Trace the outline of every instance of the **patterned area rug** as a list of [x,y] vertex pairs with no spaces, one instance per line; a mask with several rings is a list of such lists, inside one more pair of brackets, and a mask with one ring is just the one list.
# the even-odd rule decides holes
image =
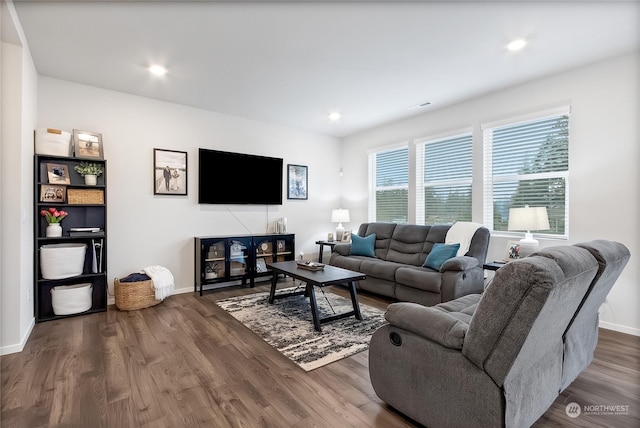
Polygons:
[[[314,331],[309,299],[302,296],[294,296],[275,300],[273,305],[268,303],[268,293],[264,292],[221,300],[215,302],[260,337],[306,371],[314,369],[368,349],[371,336],[376,329],[385,323],[384,311],[359,303],[363,319],[359,321],[352,316],[322,324],[322,332]],[[316,297],[320,318],[354,310],[350,300],[329,292],[324,293],[316,287]],[[277,295],[303,289],[291,287],[286,289],[278,290]]]

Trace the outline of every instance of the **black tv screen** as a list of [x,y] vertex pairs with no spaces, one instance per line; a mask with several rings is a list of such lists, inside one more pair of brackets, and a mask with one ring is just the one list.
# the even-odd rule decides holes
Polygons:
[[199,185],[198,192],[200,204],[249,204],[282,205],[283,181],[283,158],[278,158],[222,151],[199,148]]

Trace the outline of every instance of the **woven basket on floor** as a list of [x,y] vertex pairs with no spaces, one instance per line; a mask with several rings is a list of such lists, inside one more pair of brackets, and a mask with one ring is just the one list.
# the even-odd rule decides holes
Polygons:
[[114,281],[115,303],[117,308],[124,311],[143,309],[149,307],[156,305],[162,301],[155,299],[155,288],[152,280],[139,281],[135,282],[120,282],[117,277]]

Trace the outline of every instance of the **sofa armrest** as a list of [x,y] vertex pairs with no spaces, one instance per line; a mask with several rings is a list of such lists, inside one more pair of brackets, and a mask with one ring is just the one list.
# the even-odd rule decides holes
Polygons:
[[423,306],[415,303],[402,302],[400,303],[394,303],[389,305],[385,314],[386,320],[392,325],[426,338],[448,348],[455,349],[462,349],[465,335],[468,328],[468,324],[443,311],[430,307]]
[[449,271],[463,271],[474,268],[479,266],[479,262],[477,258],[466,256],[458,256],[447,260],[441,265],[440,272]]
[[334,246],[332,251],[344,256],[348,256],[350,252],[350,244],[348,243],[339,243]]

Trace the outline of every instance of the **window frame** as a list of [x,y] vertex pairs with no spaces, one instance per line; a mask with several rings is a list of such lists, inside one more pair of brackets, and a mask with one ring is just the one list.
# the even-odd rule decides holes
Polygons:
[[[415,150],[416,152],[414,165],[416,178],[415,183],[415,212],[416,224],[420,224],[424,225],[426,221],[425,212],[427,209],[424,195],[426,187],[447,186],[454,186],[458,185],[469,186],[471,195],[471,205],[469,211],[469,218],[472,219],[473,215],[473,177],[474,173],[473,150],[473,129],[469,127],[450,132],[445,133],[422,138],[415,141]],[[469,138],[469,154],[471,165],[470,175],[466,178],[462,178],[435,180],[425,183],[425,172],[424,167],[426,147],[429,145],[448,142],[464,138]],[[451,224],[453,223],[441,223],[440,224]]]
[[492,235],[513,238],[523,237],[525,232],[500,230],[494,230],[494,198],[493,189],[495,183],[515,181],[524,181],[557,178],[563,179],[565,187],[564,216],[564,233],[560,234],[540,232],[535,232],[534,234],[537,238],[568,240],[569,236],[569,185],[570,163],[569,155],[570,135],[567,137],[567,159],[568,163],[566,171],[560,171],[526,174],[507,174],[493,176],[493,131],[498,128],[521,125],[531,122],[541,121],[547,119],[558,118],[565,115],[569,117],[568,130],[570,134],[571,107],[567,105],[526,115],[518,116],[487,123],[481,125],[483,145],[483,224],[492,231]]
[[[377,200],[376,196],[378,191],[385,190],[392,190],[403,189],[407,191],[407,223],[411,221],[410,216],[410,195],[411,169],[410,165],[411,153],[411,141],[403,142],[366,151],[368,154],[368,221],[371,222],[381,221],[377,219]],[[399,150],[407,150],[407,181],[406,185],[400,186],[396,185],[392,186],[377,186],[377,169],[376,158],[378,154],[391,152]]]

